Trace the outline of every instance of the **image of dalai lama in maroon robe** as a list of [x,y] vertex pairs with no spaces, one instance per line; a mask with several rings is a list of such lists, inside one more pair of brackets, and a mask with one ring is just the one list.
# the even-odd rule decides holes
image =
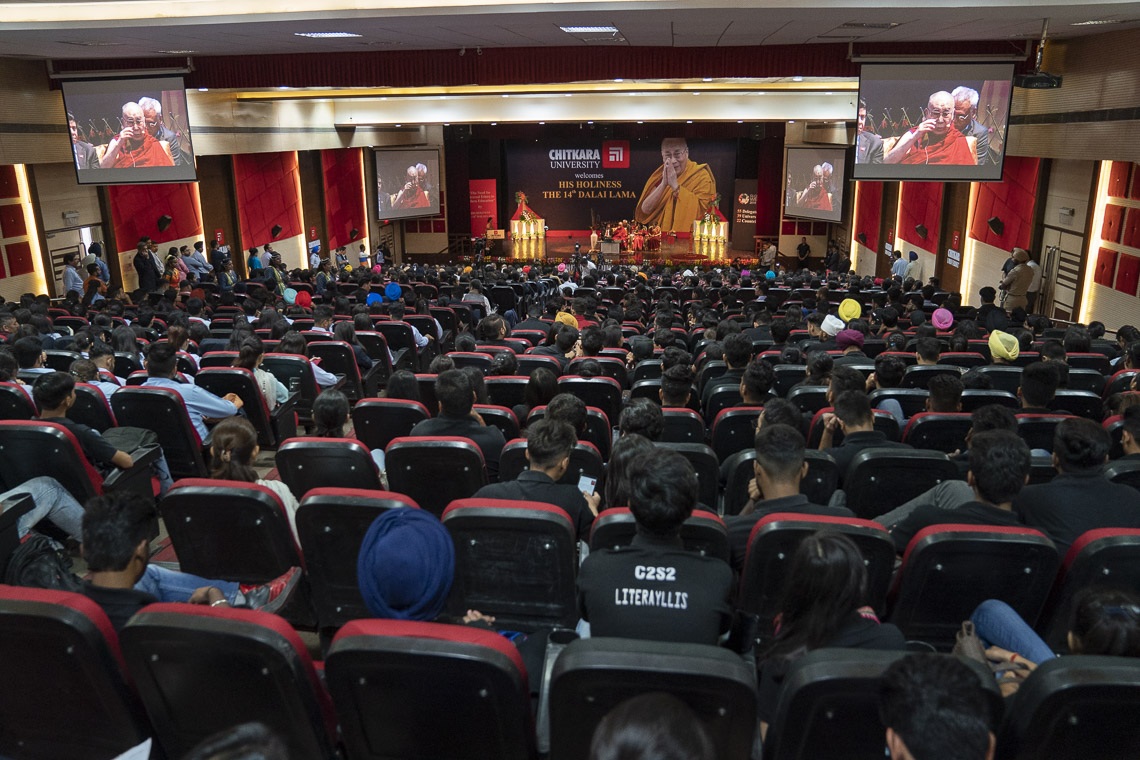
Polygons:
[[954,100],[950,93],[941,91],[931,95],[921,123],[901,136],[884,158],[884,163],[919,165],[976,165],[977,161],[973,149],[965,136],[954,127]]

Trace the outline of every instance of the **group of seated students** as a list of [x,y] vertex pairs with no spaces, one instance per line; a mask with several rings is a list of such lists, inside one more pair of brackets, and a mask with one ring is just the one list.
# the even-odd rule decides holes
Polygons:
[[[582,635],[710,644],[723,643],[734,623],[738,588],[753,527],[768,514],[789,513],[854,518],[842,490],[851,465],[863,450],[910,448],[876,427],[875,405],[905,429],[908,417],[896,399],[871,392],[900,387],[909,366],[941,366],[942,354],[978,352],[974,365],[1017,365],[1019,356],[1036,350],[1040,360],[1022,363],[1016,410],[995,402],[973,409],[964,449],[950,454],[965,473],[873,518],[889,530],[899,556],[922,529],[935,525],[1030,526],[1051,539],[1061,557],[1082,534],[1098,528],[1140,528],[1140,492],[1104,478],[1102,470],[1116,444],[1123,460],[1140,459],[1140,395],[1132,379],[1108,396],[1097,420],[1049,410],[1058,390],[1068,385],[1068,355],[1101,353],[1109,370],[1140,371],[1140,331],[1123,325],[1115,343],[1103,340],[1103,325],[1071,326],[1055,339],[1045,318],[1000,312],[987,292],[981,309],[961,305],[961,297],[910,281],[789,273],[753,280],[740,270],[703,271],[684,278],[667,271],[618,270],[562,284],[547,266],[473,272],[453,268],[394,268],[385,275],[398,285],[430,285],[437,297],[408,296],[408,309],[437,318],[426,336],[416,329],[412,366],[428,372],[395,371],[386,379],[384,397],[418,400],[429,386],[437,407],[406,434],[468,438],[482,453],[489,483],[470,496],[553,504],[567,513],[583,546],[577,582]],[[85,327],[57,331],[48,300],[30,296],[0,308],[0,381],[25,387],[43,420],[62,425],[74,435],[87,459],[103,472],[134,466],[131,454],[114,445],[121,428],[101,433],[66,417],[82,381],[110,397],[128,382],[112,373],[123,355],[142,366],[142,385],[175,391],[209,456],[212,479],[258,483],[276,492],[291,519],[303,494],[257,472],[258,436],[235,393],[222,398],[194,384],[194,371],[213,350],[236,350],[233,365],[251,371],[269,409],[293,393],[261,363],[272,352],[307,354],[306,338],[293,323],[312,319],[312,329],[349,344],[361,370],[394,359],[356,341],[354,332],[406,317],[404,301],[368,298],[389,283],[362,273],[355,293],[332,296],[310,309],[256,288],[239,301],[230,293],[136,294],[141,307],[111,299],[85,311]],[[31,493],[36,507],[18,522],[21,536],[48,520],[81,546],[89,572],[83,590],[104,608],[117,629],[154,600],[279,610],[297,587],[300,567],[260,587],[192,576],[151,565],[148,524],[158,517],[153,502],[110,494],[81,505],[48,474],[23,483],[6,483],[0,498]],[[826,647],[903,649],[903,634],[870,606],[867,570],[857,545],[839,532],[822,530],[798,545],[775,619],[759,621],[759,716],[762,734],[774,716],[783,676],[805,652]],[[378,617],[437,620],[453,583],[455,551],[441,522],[423,509],[385,512],[362,539],[357,578],[367,607]],[[667,411],[691,409],[703,417],[707,437],[720,409],[755,409],[753,474],[743,509],[723,516],[730,545],[730,562],[685,549],[679,532],[696,509],[722,512],[722,503],[700,503],[701,484],[690,460],[662,441]],[[1081,597],[1068,644],[1072,652],[1140,656],[1140,589],[1090,588]],[[557,379],[570,373],[624,381],[622,410],[601,450],[609,451],[601,484],[583,491],[569,474],[574,445],[587,438],[589,409],[581,397],[561,390]],[[892,757],[924,757],[922,721],[906,711],[908,689],[955,683],[954,667],[918,658],[888,674],[883,710]],[[992,661],[1024,660],[1002,683],[1007,693],[1053,652],[1007,604],[989,599],[972,617]],[[513,481],[498,478],[505,435],[474,407],[489,402],[486,376],[526,377],[524,400],[509,411],[526,440],[527,468]],[[320,392],[313,404],[310,435],[351,439],[350,404],[336,376],[311,363]],[[473,274],[526,294],[501,315],[480,295],[486,316],[445,331],[434,312],[485,286]],[[1029,486],[1033,452],[1018,433],[1018,413],[1060,413],[1049,452],[1056,476]],[[963,390],[991,388],[984,368],[934,374],[927,381],[927,412],[961,413]],[[826,504],[814,504],[800,490],[807,471],[807,436],[814,411],[819,411],[818,448],[835,462],[840,486]],[[627,547],[585,550],[597,515],[626,506],[636,521],[637,535]],[[981,723],[981,739],[958,734],[963,758],[993,756],[992,727]],[[824,403],[807,408],[789,399],[799,387],[818,389]],[[67,372],[48,367],[48,349],[76,353]],[[776,386],[777,367],[803,373],[783,395]],[[629,396],[638,376],[657,380],[656,394]],[[160,495],[171,486],[169,468],[162,457],[154,466]],[[455,622],[493,627],[494,619],[471,609]],[[549,357],[555,361],[519,376],[523,356]],[[457,360],[470,352],[487,353],[488,364],[470,367]],[[1119,420],[1119,442],[1113,443],[1103,419]],[[225,316],[228,336],[209,326]],[[384,451],[373,455],[382,478]]]

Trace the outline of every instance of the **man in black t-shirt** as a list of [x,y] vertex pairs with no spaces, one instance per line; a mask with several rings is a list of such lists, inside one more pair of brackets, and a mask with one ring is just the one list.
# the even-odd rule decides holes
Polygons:
[[1022,522],[1012,510],[1013,501],[1028,481],[1031,462],[1030,450],[1017,434],[1009,431],[995,430],[971,435],[969,456],[970,464],[967,481],[974,493],[974,500],[949,510],[933,505],[919,507],[890,531],[898,553],[902,554],[913,537],[924,528],[934,525],[953,523],[958,524],[1004,526],[1019,526]]
[[526,457],[530,468],[521,473],[515,481],[490,484],[482,487],[475,494],[475,498],[519,500],[551,504],[565,510],[575,525],[579,540],[588,541],[590,529],[601,498],[596,492],[586,493],[579,491],[576,484],[558,483],[568,469],[571,454],[577,441],[574,429],[565,422],[543,418],[528,426]]
[[435,393],[439,408],[438,416],[418,423],[410,432],[410,436],[454,436],[468,438],[480,448],[490,480],[497,481],[501,453],[506,441],[498,428],[486,425],[480,416],[473,412],[475,394],[470,378],[460,370],[449,370],[438,374],[435,384]]
[[580,614],[591,625],[591,635],[708,644],[716,644],[719,636],[728,630],[731,619],[732,570],[724,561],[685,549],[679,534],[682,524],[690,516],[697,501],[698,481],[692,466],[681,454],[667,450],[656,450],[638,455],[629,463],[630,507],[637,524],[637,534],[630,546],[593,551],[582,564],[578,578],[578,598]]

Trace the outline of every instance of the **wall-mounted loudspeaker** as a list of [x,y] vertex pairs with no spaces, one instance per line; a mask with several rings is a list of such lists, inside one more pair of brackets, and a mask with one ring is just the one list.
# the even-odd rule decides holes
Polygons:
[[1002,220],[995,215],[987,220],[987,224],[990,230],[996,235],[1001,236],[1004,232],[1004,224]]
[[356,240],[359,235],[359,229],[353,228],[350,232],[350,240]]
[[928,230],[926,226],[920,223],[921,224],[916,225],[915,230],[916,234],[921,238],[925,240],[928,236]]
[[166,215],[164,214],[157,219],[157,228],[159,232],[164,232],[171,226],[173,219],[170,215]]
[[283,227],[280,225],[274,225],[271,229],[271,234],[274,239],[279,236],[283,230]]

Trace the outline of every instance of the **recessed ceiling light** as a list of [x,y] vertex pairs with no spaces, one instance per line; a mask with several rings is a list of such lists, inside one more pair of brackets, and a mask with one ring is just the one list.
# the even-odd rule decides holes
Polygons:
[[701,80],[705,82],[709,82],[713,81],[711,77],[706,77]]
[[1074,22],[1069,25],[1076,26],[1087,26],[1106,25],[1122,23],[1122,21],[1118,19],[1100,19],[1098,20],[1090,20],[1079,22]]
[[545,122],[543,121],[538,122],[539,125],[545,125]]
[[175,55],[185,55],[197,53],[196,50],[185,49],[187,50],[160,50],[155,52],[160,54]]
[[743,120],[738,120],[737,122],[738,124],[742,124],[743,122]]
[[824,92],[825,96],[831,96],[834,94],[831,92]]
[[687,124],[691,124],[694,122],[691,120],[687,120],[686,122]]
[[394,126],[398,128],[402,127],[402,124],[395,124]]
[[695,96],[698,96],[702,93],[698,92],[693,92],[692,94]]
[[620,83],[624,82],[624,79],[622,78],[615,78],[613,81],[616,83]]
[[490,125],[493,126],[497,126],[497,122],[491,122]]
[[612,33],[619,33],[618,27],[612,26],[560,26],[559,28],[563,31],[570,34]]
[[802,82],[803,80],[803,76],[797,75],[792,77],[792,81],[797,82]]
[[361,34],[346,32],[298,32],[293,35],[297,36],[316,39],[345,38],[358,38],[363,36]]
[[444,123],[443,126],[450,126],[450,123]]
[[502,94],[501,98],[509,98],[509,94]]
[[592,121],[587,121],[588,126],[589,125],[593,125],[595,123]]
[[201,92],[208,92],[209,90],[209,88],[198,88],[198,91]]
[[574,95],[571,93],[567,93],[566,92],[565,97],[571,97]]
[[640,120],[635,123],[639,124],[643,124],[645,122]]
[[795,122],[795,120],[789,120],[788,124],[794,124]]

